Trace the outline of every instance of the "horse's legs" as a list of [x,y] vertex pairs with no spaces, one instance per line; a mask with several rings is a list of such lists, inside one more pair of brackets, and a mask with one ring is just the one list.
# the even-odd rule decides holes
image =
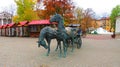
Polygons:
[[51,39],[48,38],[46,39],[48,44],[48,49],[47,56],[49,56],[50,51],[50,47]]
[[71,52],[73,52],[74,48],[74,39],[73,37],[71,41],[72,43],[72,48]]
[[58,39],[57,42],[57,46],[55,50],[56,52],[58,50],[59,44]]
[[62,54],[61,45],[61,41],[58,41],[58,45],[60,50],[60,55],[59,55],[61,58]]
[[69,47],[70,43],[70,42],[71,41],[67,40],[66,39],[67,47]]
[[66,42],[67,41],[63,40],[63,47],[64,53],[64,57],[66,57],[67,51],[67,47]]
[[57,46],[55,50],[56,52],[58,49],[58,43]]

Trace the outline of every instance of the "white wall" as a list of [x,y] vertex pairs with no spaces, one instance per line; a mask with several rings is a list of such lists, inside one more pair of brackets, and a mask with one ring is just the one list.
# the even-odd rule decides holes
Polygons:
[[116,34],[120,34],[120,17],[117,17],[116,20],[116,29],[115,30]]

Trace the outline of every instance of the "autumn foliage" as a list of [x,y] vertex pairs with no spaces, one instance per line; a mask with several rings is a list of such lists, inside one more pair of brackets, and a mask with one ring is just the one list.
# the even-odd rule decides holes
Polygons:
[[[56,13],[61,14],[64,18],[64,20],[68,22],[72,17],[73,19],[73,11],[72,10],[74,9],[73,2],[70,0],[43,0],[43,4],[45,7],[43,11],[42,9],[42,13],[38,13],[40,14],[38,15],[43,17],[43,19],[49,19],[50,17],[51,16],[55,14]],[[38,0],[39,3],[41,0]]]
[[35,20],[39,19],[36,12],[33,10],[35,8],[33,7],[35,4],[34,0],[14,0],[17,6],[17,15],[13,18],[14,22],[26,21],[27,20],[28,21]]

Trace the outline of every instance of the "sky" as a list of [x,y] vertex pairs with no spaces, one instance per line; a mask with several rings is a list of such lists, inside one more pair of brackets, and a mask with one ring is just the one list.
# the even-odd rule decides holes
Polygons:
[[80,7],[84,9],[91,8],[92,8],[95,13],[98,14],[104,14],[105,13],[110,14],[112,10],[116,5],[120,5],[120,0],[74,0],[75,4]]
[[[72,0],[76,3],[74,4],[77,5],[79,7],[84,8],[82,9],[92,8],[95,13],[101,15],[105,13],[110,14],[112,9],[117,5],[120,4],[120,0]],[[15,0],[2,0],[0,3],[0,11],[3,11],[4,9],[5,7],[5,9],[9,8],[11,4],[15,4],[14,1]]]
[[15,4],[14,0],[0,0],[0,12],[4,10],[9,8],[10,6],[14,4],[15,6]]

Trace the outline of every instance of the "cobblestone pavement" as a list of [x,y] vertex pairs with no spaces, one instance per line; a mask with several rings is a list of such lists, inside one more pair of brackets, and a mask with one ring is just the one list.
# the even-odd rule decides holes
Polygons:
[[[111,34],[95,34],[97,35],[88,34],[85,38],[89,39],[102,40],[114,39],[114,38],[111,37]],[[116,39],[120,39],[120,35],[116,35],[115,40]]]
[[67,57],[65,58],[61,58],[57,55],[59,55],[59,50],[57,51],[55,51],[56,45],[56,40],[52,40],[51,47],[51,51],[50,56],[46,56],[46,54],[47,50],[42,47],[38,48],[37,45],[36,40],[37,42],[38,38],[31,38],[13,37],[0,37],[0,67],[120,67],[120,39],[105,39],[107,40],[101,39],[98,40],[94,39],[86,38],[82,38],[83,43],[81,48],[79,49],[75,49],[74,52],[71,52],[71,48],[68,49]]
[[91,39],[99,40],[103,40],[114,39],[110,36],[112,35],[88,35],[84,38]]

